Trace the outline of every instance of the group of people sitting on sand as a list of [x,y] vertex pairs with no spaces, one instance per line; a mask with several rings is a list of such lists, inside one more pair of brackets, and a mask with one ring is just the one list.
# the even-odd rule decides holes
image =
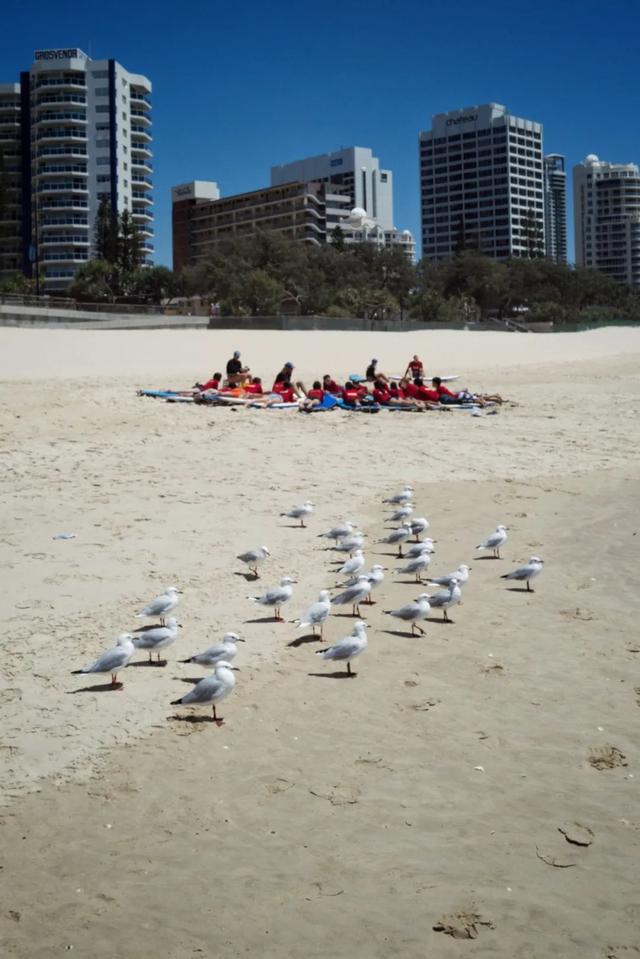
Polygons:
[[270,390],[265,388],[260,377],[251,375],[251,369],[242,363],[240,352],[236,350],[226,366],[226,376],[217,371],[205,382],[194,386],[194,401],[198,403],[249,403],[253,406],[266,407],[288,405],[297,405],[302,412],[316,412],[338,408],[375,412],[381,408],[421,411],[433,409],[443,410],[455,405],[472,405],[481,407],[503,403],[499,395],[477,395],[465,390],[453,391],[447,387],[440,377],[432,377],[428,385],[424,382],[422,362],[416,354],[409,362],[403,377],[388,377],[377,369],[378,360],[373,359],[367,368],[364,377],[353,375],[342,385],[338,384],[329,373],[314,382],[310,389],[306,389],[302,382],[293,380],[294,364],[287,361],[275,378]]

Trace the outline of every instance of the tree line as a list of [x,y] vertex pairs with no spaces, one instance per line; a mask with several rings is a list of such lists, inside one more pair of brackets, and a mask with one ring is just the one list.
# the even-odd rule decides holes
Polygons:
[[544,257],[533,231],[530,257],[497,261],[470,247],[461,235],[456,254],[436,263],[424,260],[413,264],[399,248],[377,248],[372,244],[347,244],[338,227],[329,244],[318,246],[301,243],[278,233],[266,232],[246,237],[231,237],[218,243],[206,260],[175,275],[168,267],[144,267],[141,237],[127,210],[116,217],[107,200],[101,204],[96,220],[94,242],[96,256],[80,268],[67,294],[86,300],[113,300],[121,296],[158,304],[172,298],[197,296],[218,304],[222,316],[272,315],[284,311],[307,315],[344,316],[377,320],[408,317],[429,323],[507,317],[523,310],[529,320],[580,322],[590,318],[640,320],[640,292],[596,271],[558,265]]

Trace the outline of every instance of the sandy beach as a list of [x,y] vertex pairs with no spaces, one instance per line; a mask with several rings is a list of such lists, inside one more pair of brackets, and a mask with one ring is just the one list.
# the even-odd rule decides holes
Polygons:
[[[3,577],[0,689],[0,939],[6,956],[43,959],[66,952],[94,959],[270,956],[286,959],[478,956],[511,959],[632,959],[640,954],[640,642],[638,632],[640,330],[615,328],[584,333],[543,335],[455,332],[410,334],[171,331],[96,332],[0,329],[0,561]],[[367,612],[369,646],[345,682],[291,621],[338,581],[333,555],[316,534],[350,518],[367,534],[367,561],[399,566],[389,546],[374,544],[387,530],[382,499],[407,483],[415,488],[416,515],[428,517],[437,548],[429,570],[436,576],[467,562],[473,571],[449,626],[435,613],[423,637],[412,637],[383,611],[413,599],[423,588],[390,571]],[[235,348],[266,383],[288,359],[304,383],[329,371],[341,379],[376,357],[385,373],[400,373],[416,351],[430,374],[461,374],[460,384],[512,399],[494,415],[475,417],[459,412],[306,415],[169,404],[135,395],[143,387],[184,388],[222,368]],[[109,677],[71,675],[139,623],[134,613],[172,583],[184,591],[176,614],[183,627],[164,668],[149,667],[141,651],[122,675],[124,690],[98,689]],[[190,711],[169,705],[208,670],[177,662],[217,641],[227,629],[243,635],[235,692],[221,707],[225,725],[185,721]],[[288,574],[298,581],[281,625],[248,599]],[[530,595],[499,577],[536,553],[546,561]],[[257,583],[246,579],[236,554],[265,543],[272,553]],[[487,559],[473,548],[500,522],[510,529],[502,560]],[[308,497],[317,505],[304,530],[278,515]],[[339,607],[324,631],[329,643],[348,635],[353,620]]]

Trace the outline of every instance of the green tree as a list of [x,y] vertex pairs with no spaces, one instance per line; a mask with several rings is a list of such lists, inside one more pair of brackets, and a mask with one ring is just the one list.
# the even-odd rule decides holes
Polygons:
[[106,198],[102,198],[96,215],[94,235],[96,258],[115,265],[118,261],[118,236],[119,232],[117,216],[113,213],[110,201]]
[[133,295],[145,298],[154,303],[159,304],[166,300],[179,296],[184,295],[186,289],[184,279],[164,266],[141,267],[130,274],[129,283],[129,292]]
[[94,300],[105,300],[113,298],[113,265],[103,260],[93,259],[82,265],[77,271],[68,291],[71,296]]

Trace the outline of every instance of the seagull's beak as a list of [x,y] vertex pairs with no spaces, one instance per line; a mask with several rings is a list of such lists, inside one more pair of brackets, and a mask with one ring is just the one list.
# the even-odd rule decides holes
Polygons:
[[247,641],[239,637],[237,637],[236,641],[239,642],[244,642]]
[[178,628],[183,628],[183,624],[178,624]]
[[227,668],[231,669],[233,671],[240,671],[240,669],[239,667],[235,667],[231,666]]

